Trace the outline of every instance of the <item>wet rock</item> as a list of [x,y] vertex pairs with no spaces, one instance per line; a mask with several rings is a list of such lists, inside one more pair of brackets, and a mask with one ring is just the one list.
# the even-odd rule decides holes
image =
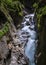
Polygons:
[[11,53],[11,58],[10,65],[25,65],[26,64],[27,65],[28,63],[26,58],[25,57],[24,50],[24,46],[19,39],[18,36],[14,37],[15,43],[9,44],[10,49],[12,46]]
[[6,63],[4,61],[5,58],[6,60],[8,53],[9,55],[9,50],[6,42],[5,35],[0,42],[0,64],[4,65],[2,64]]
[[0,54],[1,58],[6,58],[7,55],[9,50],[8,49],[7,43],[3,40],[4,41],[0,41]]

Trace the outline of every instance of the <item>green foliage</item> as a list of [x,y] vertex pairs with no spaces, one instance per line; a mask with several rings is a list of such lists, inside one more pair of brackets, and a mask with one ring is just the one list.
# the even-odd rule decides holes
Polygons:
[[9,28],[9,26],[8,28],[9,24],[10,23],[6,22],[2,29],[0,31],[0,39],[3,35],[4,37],[4,33],[5,34],[8,32]]
[[38,27],[39,30],[40,28],[40,22],[43,15],[46,15],[46,5],[45,5],[41,7],[38,6],[42,4],[40,4],[41,2],[40,0],[38,3],[34,3],[33,6],[35,9],[34,13],[35,11],[37,15]]
[[41,19],[43,15],[46,15],[46,6],[39,8],[37,14],[38,24],[38,28],[40,28],[40,25],[39,27],[40,23],[40,19]]
[[23,3],[22,5],[19,0],[6,0],[5,2],[8,10],[11,11],[16,12],[16,10],[19,16],[21,12],[21,16],[22,14],[22,10],[24,6],[23,7]]
[[33,6],[35,9],[38,8],[38,3],[34,3]]
[[39,14],[46,15],[46,6],[39,8]]
[[[10,18],[11,19],[10,17],[12,16],[8,17],[8,15],[10,15],[9,12],[14,12],[14,14],[17,10],[17,14],[21,16],[23,15],[23,14],[22,10],[24,6],[23,7],[23,3],[22,5],[19,0],[0,0],[0,9],[5,16],[6,16],[7,20],[12,21],[8,19]],[[0,31],[0,38],[5,34],[7,33],[9,29],[8,28],[8,22],[6,22],[4,26]],[[5,12],[5,13],[4,14],[4,12]]]
[[17,10],[18,15],[21,15],[22,17],[22,9],[24,8],[23,4],[21,4],[19,0],[1,0],[0,5],[1,3],[1,7],[3,3],[3,6],[9,11],[16,12]]

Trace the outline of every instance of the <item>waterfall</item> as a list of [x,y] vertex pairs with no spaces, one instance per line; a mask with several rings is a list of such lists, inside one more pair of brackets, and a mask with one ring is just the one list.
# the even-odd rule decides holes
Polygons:
[[37,33],[35,29],[36,23],[34,20],[34,14],[28,14],[30,15],[26,15],[23,19],[23,23],[22,21],[21,26],[19,32],[19,38],[22,43],[26,45],[24,47],[25,53],[25,54],[29,60],[29,65],[36,65],[35,62],[35,55],[37,44]]

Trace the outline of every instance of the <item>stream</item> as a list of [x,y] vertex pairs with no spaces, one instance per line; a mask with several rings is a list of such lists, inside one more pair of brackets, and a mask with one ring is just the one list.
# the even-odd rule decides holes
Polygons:
[[25,54],[26,56],[29,60],[29,65],[36,65],[35,62],[35,55],[37,44],[37,33],[35,27],[36,29],[36,22],[34,20],[34,14],[30,14],[28,15],[27,15],[24,17],[22,22],[21,25],[19,32],[19,36],[21,36],[19,38],[20,40],[24,45]]

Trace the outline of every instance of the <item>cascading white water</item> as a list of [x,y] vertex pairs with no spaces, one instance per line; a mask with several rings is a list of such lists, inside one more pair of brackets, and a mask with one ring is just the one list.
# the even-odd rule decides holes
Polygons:
[[36,33],[37,35],[35,28],[35,27],[34,14],[30,14],[25,16],[21,25],[21,28],[19,32],[21,42],[24,44],[25,43],[26,44],[24,48],[25,52],[25,54],[29,60],[29,65],[35,65],[35,61],[34,63],[35,59],[35,54],[37,43],[37,37]]

